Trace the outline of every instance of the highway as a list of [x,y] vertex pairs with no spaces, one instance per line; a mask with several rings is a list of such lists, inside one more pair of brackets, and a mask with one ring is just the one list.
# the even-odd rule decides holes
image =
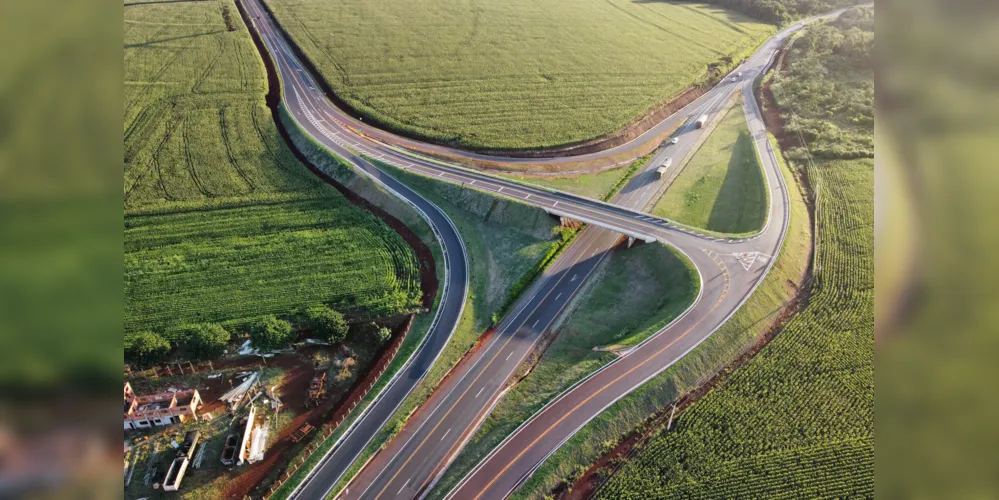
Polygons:
[[[788,193],[753,97],[752,79],[768,66],[783,38],[801,26],[796,24],[780,32],[736,70],[744,75],[734,81],[728,77],[706,94],[657,126],[666,130],[704,113],[714,118],[737,92],[743,92],[745,113],[762,162],[769,193],[768,222],[761,232],[749,238],[729,239],[700,234],[644,212],[659,190],[653,171],[667,157],[674,157],[674,168],[695,145],[703,131],[688,123],[678,128],[676,145],[664,146],[610,203],[524,184],[487,173],[420,157],[404,147],[408,140],[361,123],[337,108],[326,96],[258,0],[242,1],[281,78],[282,102],[298,125],[310,136],[419,209],[434,228],[445,252],[448,274],[440,308],[427,340],[396,378],[292,494],[297,499],[324,499],[425,372],[447,342],[461,312],[467,287],[467,266],[461,239],[441,210],[380,169],[371,159],[426,176],[537,206],[551,213],[590,224],[514,306],[490,338],[445,381],[399,433],[349,484],[344,498],[414,498],[429,489],[498,400],[516,367],[528,356],[541,334],[558,318],[602,260],[626,237],[669,245],[687,257],[698,271],[701,286],[698,297],[685,313],[637,347],[577,384],[524,423],[449,494],[455,498],[503,498],[534,471],[550,454],[601,411],[683,357],[735,313],[768,272],[782,244],[789,220]],[[593,160],[619,154],[642,144],[634,142],[586,156]],[[449,154],[471,154],[449,149]]]

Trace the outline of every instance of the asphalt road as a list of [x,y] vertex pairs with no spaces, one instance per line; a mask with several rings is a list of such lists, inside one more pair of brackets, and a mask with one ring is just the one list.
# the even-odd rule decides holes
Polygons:
[[[443,384],[397,436],[350,482],[345,498],[411,498],[428,489],[494,405],[517,366],[528,355],[541,334],[555,321],[589,276],[624,235],[667,244],[687,256],[700,274],[701,290],[693,305],[680,317],[639,346],[560,396],[519,428],[450,493],[456,498],[501,498],[508,494],[563,442],[605,408],[672,364],[709,336],[737,310],[765,276],[782,244],[789,218],[787,192],[752,93],[752,79],[768,65],[782,39],[801,25],[790,26],[774,37],[736,71],[744,72],[740,80],[726,79],[709,92],[658,126],[665,130],[690,117],[707,114],[714,119],[735,92],[743,91],[747,118],[766,176],[770,200],[767,227],[752,238],[730,240],[706,236],[642,212],[659,189],[652,171],[667,157],[674,157],[674,168],[694,145],[702,131],[689,124],[679,128],[677,145],[663,147],[610,203],[531,186],[462,167],[426,159],[400,147],[410,141],[363,124],[335,107],[326,97],[257,0],[243,1],[282,79],[282,100],[294,119],[308,134],[423,211],[441,237],[450,271],[438,321],[425,344],[391,385],[291,496],[312,500],[325,497],[396,407],[421,378],[446,343],[460,314],[467,283],[464,250],[451,222],[437,208],[367,160],[374,159],[413,172],[535,205],[551,213],[591,224],[512,309],[492,337]],[[641,144],[640,140],[585,157],[592,160],[620,154]],[[449,149],[448,154],[469,154]],[[507,159],[477,156],[495,161]]]
[[[324,145],[359,168],[363,173],[417,210],[432,229],[443,250],[445,275],[436,312],[428,333],[417,349],[376,398],[353,423],[322,461],[322,471],[345,471],[412,390],[426,374],[449,340],[462,314],[468,289],[468,260],[463,241],[451,220],[438,207],[395,179],[387,175],[363,158],[333,141],[323,141]],[[324,475],[310,477],[301,491],[303,498],[322,498],[322,490],[337,478]],[[254,19],[260,16],[259,6],[252,3],[246,3],[247,11]],[[283,101],[289,102],[297,88],[284,85]],[[302,123],[307,132],[313,135],[319,134],[319,130],[309,129],[310,123]],[[269,50],[274,50],[274,46],[269,44]]]

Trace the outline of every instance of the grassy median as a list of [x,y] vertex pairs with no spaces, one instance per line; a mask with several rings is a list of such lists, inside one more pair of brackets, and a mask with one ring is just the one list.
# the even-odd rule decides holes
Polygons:
[[766,186],[740,100],[738,104],[731,107],[653,209],[652,214],[693,226],[721,233],[749,233],[759,231],[765,223],[767,208]]
[[694,300],[698,287],[696,272],[688,261],[662,245],[647,244],[628,249],[617,249],[570,306],[572,311],[554,331],[554,340],[531,372],[518,383],[498,404],[449,469],[433,493],[434,497],[440,498],[515,428],[569,386],[615,359],[618,355],[611,351],[637,344],[666,325],[685,310]]

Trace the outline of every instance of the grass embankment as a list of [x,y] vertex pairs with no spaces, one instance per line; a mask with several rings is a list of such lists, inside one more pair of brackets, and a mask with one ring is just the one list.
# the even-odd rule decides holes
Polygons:
[[775,27],[715,6],[691,3],[586,0],[568,3],[551,0],[503,0],[485,3],[384,1],[267,0],[277,17],[339,96],[366,119],[404,133],[467,147],[517,149],[557,146],[595,138],[617,131],[637,117],[706,76],[709,64],[730,65],[725,56],[738,61]]
[[722,233],[751,233],[760,230],[765,224],[767,212],[767,197],[766,186],[740,100],[725,115],[652,210],[652,214],[692,226]]
[[661,374],[620,400],[595,418],[552,455],[515,494],[514,498],[538,498],[546,495],[562,482],[575,480],[594,462],[624,437],[647,422],[652,415],[702,384],[750,347],[768,330],[795,294],[796,287],[801,284],[808,265],[811,247],[810,222],[807,206],[794,178],[782,161],[782,173],[790,188],[791,210],[791,224],[778,260],[763,282],[734,316],[699,346]]
[[630,498],[805,497],[873,497],[874,423],[873,316],[873,160],[854,160],[822,163],[810,173],[822,179],[823,194],[819,202],[819,249],[814,292],[807,308],[792,318],[772,342],[721,386],[678,418],[674,432],[660,434],[600,492],[605,498]]
[[131,5],[124,12],[124,84],[125,333],[149,329],[161,332],[177,324],[208,321],[238,326],[266,314],[287,315],[310,302],[335,303],[350,314],[365,317],[396,314],[414,309],[413,298],[419,298],[419,262],[401,237],[375,216],[349,203],[296,160],[279,135],[264,101],[267,85],[265,70],[232,0]]
[[554,334],[554,340],[529,375],[525,377],[500,401],[448,470],[433,493],[433,497],[442,497],[451,488],[515,428],[569,386],[613,360],[617,355],[605,349],[635,345],[663,327],[685,310],[693,301],[698,289],[697,275],[688,262],[664,246],[654,244],[616,251],[591,281],[586,290],[573,301],[572,312]]

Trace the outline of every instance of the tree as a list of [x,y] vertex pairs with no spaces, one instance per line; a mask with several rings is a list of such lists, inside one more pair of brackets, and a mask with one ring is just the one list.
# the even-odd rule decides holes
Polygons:
[[208,324],[193,325],[186,328],[188,346],[193,356],[202,359],[213,359],[221,357],[230,339],[230,333],[219,325],[210,323]]
[[140,331],[142,332],[131,333],[126,335],[124,341],[125,354],[127,358],[140,365],[146,366],[151,365],[163,360],[171,349],[171,343],[160,335],[150,331]]
[[315,334],[331,343],[340,343],[345,339],[349,329],[347,322],[342,314],[332,309],[321,304],[315,304],[305,309],[304,315],[310,327]]
[[285,346],[293,340],[292,328],[291,324],[287,321],[276,318],[274,315],[267,315],[250,331],[252,345],[257,349],[263,351],[273,350],[281,348]]

